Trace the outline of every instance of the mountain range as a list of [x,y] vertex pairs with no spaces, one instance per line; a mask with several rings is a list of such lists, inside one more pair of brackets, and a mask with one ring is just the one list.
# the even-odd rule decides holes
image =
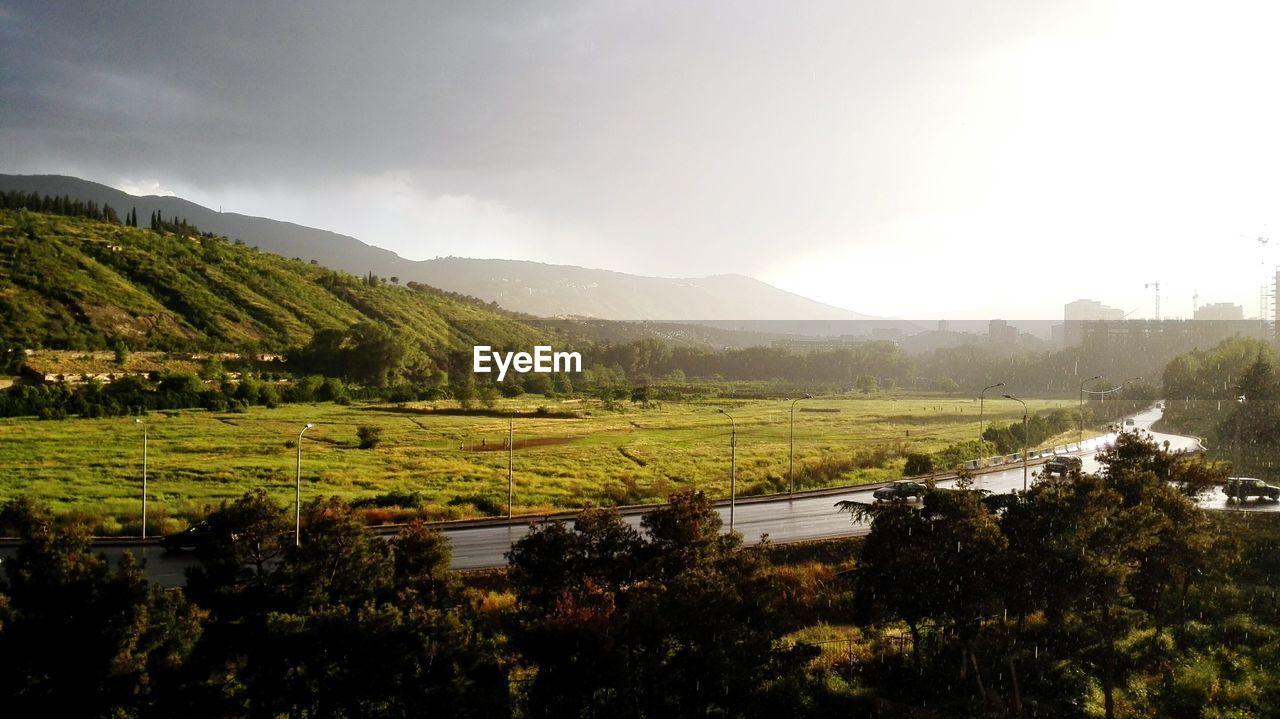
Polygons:
[[697,321],[733,329],[738,322],[767,320],[778,324],[768,330],[804,334],[828,334],[830,330],[816,331],[804,324],[817,320],[832,322],[874,319],[856,312],[820,303],[749,277],[731,274],[683,279],[638,276],[614,271],[514,260],[449,257],[414,261],[346,235],[272,219],[220,212],[174,196],[135,196],[99,183],[62,175],[0,175],[0,191],[23,191],[112,205],[122,216],[133,208],[144,219],[157,210],[166,218],[180,217],[204,231],[242,240],[267,252],[316,262],[320,265],[362,276],[369,273],[406,282],[415,282],[493,302],[509,310],[544,317],[585,317],[614,320]]

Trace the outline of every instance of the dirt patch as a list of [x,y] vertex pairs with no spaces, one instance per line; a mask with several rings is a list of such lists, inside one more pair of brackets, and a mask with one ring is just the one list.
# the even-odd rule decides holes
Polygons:
[[[571,442],[575,438],[565,437],[540,437],[542,438],[516,439],[513,449],[518,450],[526,448],[561,445]],[[507,451],[505,438],[499,442],[467,443],[463,445],[463,451],[472,452],[480,452]]]
[[[498,410],[425,407],[397,406],[383,406],[361,406],[362,411],[417,415],[470,416],[507,419],[512,416],[511,412]],[[518,418],[569,419],[577,419],[581,417],[577,412],[570,412],[546,411],[548,412],[525,412],[515,415]]]
[[619,447],[618,450],[624,457],[641,467],[645,467],[648,465],[646,461],[630,452],[626,447]]

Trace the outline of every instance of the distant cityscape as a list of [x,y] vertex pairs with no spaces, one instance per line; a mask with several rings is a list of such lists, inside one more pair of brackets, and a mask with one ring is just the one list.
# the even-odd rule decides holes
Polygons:
[[998,352],[1052,351],[1072,347],[1103,349],[1121,346],[1173,349],[1211,346],[1229,337],[1240,336],[1268,340],[1273,338],[1275,324],[1264,319],[1246,318],[1243,306],[1228,302],[1208,303],[1194,306],[1192,319],[1129,318],[1126,312],[1093,299],[1083,298],[1064,304],[1062,322],[1027,320],[1013,322],[998,318],[987,321],[984,333],[979,322],[939,320],[934,324],[900,321],[866,322],[866,331],[816,339],[778,339],[772,346],[802,353],[833,351],[874,342],[890,342],[913,354],[958,347],[982,347]]

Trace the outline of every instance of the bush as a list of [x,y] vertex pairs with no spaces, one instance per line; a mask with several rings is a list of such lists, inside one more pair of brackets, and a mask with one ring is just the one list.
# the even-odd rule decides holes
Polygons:
[[487,516],[499,516],[505,514],[506,510],[505,500],[487,495],[472,494],[455,497],[448,502],[448,506],[458,506],[471,505],[481,514]]
[[369,497],[356,499],[351,502],[352,508],[405,508],[416,509],[422,507],[425,501],[421,493],[414,491],[391,490],[393,491]]
[[382,431],[379,427],[367,425],[362,425],[357,428],[357,435],[359,439],[359,449],[372,449],[380,444]]
[[931,456],[927,454],[915,453],[911,453],[906,456],[906,461],[904,469],[904,476],[916,476],[930,474],[933,470],[933,461]]

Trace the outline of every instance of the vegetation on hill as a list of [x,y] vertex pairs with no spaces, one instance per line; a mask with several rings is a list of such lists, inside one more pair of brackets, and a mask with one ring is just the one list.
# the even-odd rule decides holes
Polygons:
[[1202,437],[1214,458],[1233,462],[1233,474],[1271,479],[1280,474],[1280,400],[1280,377],[1275,350],[1268,343],[1248,338],[1233,338],[1208,350],[1189,352],[1176,357],[1167,365],[1163,374],[1163,388],[1167,403],[1164,420],[1172,429]]
[[460,351],[479,341],[497,346],[531,343],[534,330],[485,306],[421,286],[402,287],[372,275],[360,277],[261,252],[240,243],[206,235],[137,228],[105,221],[16,210],[0,210],[0,341],[11,346],[102,350],[122,341],[133,349],[283,351],[306,344],[322,330],[346,331],[362,322],[376,324],[442,364],[450,351]]

